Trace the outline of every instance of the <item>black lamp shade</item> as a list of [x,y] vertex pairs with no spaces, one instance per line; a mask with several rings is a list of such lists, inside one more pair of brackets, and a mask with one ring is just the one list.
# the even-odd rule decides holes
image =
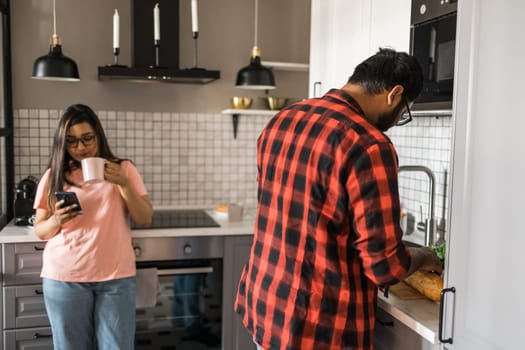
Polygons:
[[245,89],[264,90],[276,89],[273,73],[271,70],[265,67],[261,63],[260,56],[251,56],[249,65],[240,69],[237,75],[236,83],[236,87]]
[[37,58],[34,64],[32,78],[37,79],[61,81],[80,81],[77,65],[73,60],[63,55],[60,43],[55,45],[50,45],[50,50],[47,55]]

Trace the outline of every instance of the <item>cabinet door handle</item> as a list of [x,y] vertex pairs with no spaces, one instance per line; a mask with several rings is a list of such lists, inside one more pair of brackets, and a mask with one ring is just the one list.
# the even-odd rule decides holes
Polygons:
[[43,295],[44,294],[43,291],[36,289],[35,288],[34,293],[37,295]]
[[34,339],[43,338],[52,338],[52,335],[50,334],[45,334],[35,333],[34,335]]
[[452,345],[453,341],[452,337],[445,339],[443,337],[443,326],[444,308],[444,304],[445,294],[451,291],[454,295],[455,293],[455,287],[449,287],[451,288],[446,288],[441,291],[440,298],[439,319],[439,335],[438,335],[440,343],[448,343]]
[[205,267],[185,268],[165,269],[161,269],[156,273],[160,276],[180,275],[203,274],[213,273],[213,267],[209,266],[211,267]]
[[376,317],[376,321],[381,325],[387,327],[392,327],[394,326],[394,322],[392,321],[383,321],[377,318]]
[[313,92],[313,97],[315,98],[320,96],[320,91],[322,83],[321,81],[316,81],[315,83],[314,81]]
[[34,250],[37,251],[43,251],[44,249],[44,247],[34,246]]

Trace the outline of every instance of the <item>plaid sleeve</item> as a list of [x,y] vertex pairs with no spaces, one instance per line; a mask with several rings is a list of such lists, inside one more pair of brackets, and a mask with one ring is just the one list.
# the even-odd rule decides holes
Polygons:
[[395,283],[405,277],[410,263],[410,255],[401,242],[402,232],[399,222],[400,216],[400,204],[397,181],[397,156],[392,144],[388,142],[381,142],[362,150],[352,161],[353,167],[347,182],[347,188],[349,195],[349,207],[355,223],[354,229],[357,237],[354,243],[354,247],[359,253],[365,275],[376,285],[385,285]]

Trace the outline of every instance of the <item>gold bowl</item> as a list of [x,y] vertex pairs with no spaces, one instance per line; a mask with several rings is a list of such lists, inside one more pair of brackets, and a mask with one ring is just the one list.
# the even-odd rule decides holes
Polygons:
[[253,100],[252,98],[244,97],[239,97],[235,96],[237,97],[233,97],[230,99],[231,105],[234,109],[248,109],[251,107]]
[[273,110],[280,110],[286,106],[288,102],[288,98],[277,97],[273,97],[267,96],[269,97],[263,97],[263,98],[266,102],[268,109]]

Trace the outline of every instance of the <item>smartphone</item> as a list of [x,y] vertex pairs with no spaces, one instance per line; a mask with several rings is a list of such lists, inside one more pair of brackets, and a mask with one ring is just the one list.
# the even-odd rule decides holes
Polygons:
[[78,205],[72,210],[76,210],[82,213],[82,209],[80,205],[80,203],[77,196],[75,192],[55,192],[55,196],[57,200],[58,201],[62,201],[65,203],[61,206],[64,207],[69,206],[74,204]]

